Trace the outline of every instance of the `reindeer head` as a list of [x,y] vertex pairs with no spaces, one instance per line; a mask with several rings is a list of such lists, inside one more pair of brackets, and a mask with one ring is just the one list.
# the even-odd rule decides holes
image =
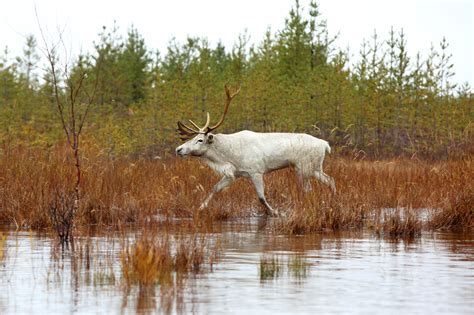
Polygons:
[[225,85],[226,99],[223,113],[218,123],[213,126],[209,126],[210,122],[210,116],[207,112],[207,117],[206,124],[201,128],[191,120],[189,120],[192,126],[188,126],[178,121],[177,123],[178,127],[177,131],[179,132],[181,140],[187,140],[185,143],[176,148],[176,153],[181,156],[191,155],[194,156],[202,156],[213,142],[214,135],[211,132],[219,127],[223,123],[232,99],[240,92],[240,88],[235,92],[231,94],[227,85]]

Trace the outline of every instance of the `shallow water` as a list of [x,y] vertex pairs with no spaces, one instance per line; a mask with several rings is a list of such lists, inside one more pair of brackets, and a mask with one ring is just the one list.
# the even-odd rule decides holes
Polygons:
[[[112,237],[93,237],[92,242],[103,259],[95,261],[89,271],[79,270],[72,257],[77,256],[77,252],[54,250],[54,240],[47,236],[39,236],[26,232],[7,232],[6,256],[0,263],[0,314],[25,313],[126,313],[163,311],[212,314],[233,313],[330,313],[460,313],[473,314],[474,308],[474,234],[436,233],[425,234],[413,241],[393,241],[376,238],[368,232],[328,234],[290,237],[268,233],[261,230],[256,222],[237,224],[224,224],[211,237],[220,239],[222,246],[222,257],[212,270],[188,277],[181,285],[165,289],[157,285],[152,291],[143,292],[136,287],[126,290],[120,279],[120,264],[117,256],[119,240]],[[280,273],[265,277],[260,274],[260,262],[263,257],[279,260]],[[289,267],[292,261],[299,261],[304,265],[303,269]],[[112,266],[110,270],[102,266]]]

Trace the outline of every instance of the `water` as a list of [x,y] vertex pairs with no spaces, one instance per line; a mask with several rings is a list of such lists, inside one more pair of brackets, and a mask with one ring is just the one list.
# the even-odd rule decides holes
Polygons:
[[[0,264],[0,314],[25,313],[91,313],[178,312],[211,314],[234,313],[256,313],[260,314],[291,313],[445,313],[472,314],[474,310],[474,234],[436,233],[425,234],[413,241],[393,241],[376,238],[368,232],[311,235],[290,237],[261,231],[257,224],[224,224],[211,236],[222,241],[222,257],[212,270],[188,277],[181,286],[164,288],[158,286],[151,291],[144,292],[135,286],[127,290],[120,279],[119,242],[112,237],[95,237],[92,242],[104,259],[95,262],[89,273],[77,269],[67,251],[63,255],[52,247],[54,241],[46,236],[41,237],[26,232],[8,233],[6,258]],[[263,257],[276,259],[281,269],[277,275],[262,278],[260,264]],[[295,260],[304,265],[304,270],[290,267]],[[115,278],[110,276],[107,265],[112,266]]]

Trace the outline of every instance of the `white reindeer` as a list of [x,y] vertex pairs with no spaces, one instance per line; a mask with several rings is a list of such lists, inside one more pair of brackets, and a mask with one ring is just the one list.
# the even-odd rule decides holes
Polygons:
[[330,147],[328,142],[306,134],[296,133],[259,133],[246,130],[231,134],[216,134],[210,133],[223,123],[231,101],[239,93],[240,88],[232,94],[225,85],[226,99],[223,115],[217,124],[210,127],[210,117],[208,112],[205,126],[200,128],[193,121],[189,120],[193,127],[185,125],[178,120],[178,131],[182,140],[191,139],[175,149],[179,156],[195,156],[205,161],[210,168],[223,175],[222,179],[215,185],[212,191],[202,203],[200,209],[206,208],[213,195],[228,186],[239,177],[249,177],[254,184],[259,200],[265,207],[267,215],[276,216],[277,212],[270,206],[265,197],[263,175],[272,171],[288,167],[294,167],[298,178],[305,191],[311,190],[311,185],[308,178],[312,176],[331,188],[334,194],[336,190],[334,180],[323,172],[322,166],[326,151],[330,154]]

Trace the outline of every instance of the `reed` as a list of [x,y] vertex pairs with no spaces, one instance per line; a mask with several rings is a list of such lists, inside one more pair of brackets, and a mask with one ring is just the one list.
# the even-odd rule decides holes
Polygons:
[[121,258],[122,275],[127,284],[136,284],[147,286],[154,285],[159,281],[162,283],[171,282],[171,272],[173,269],[173,258],[170,251],[170,246],[167,240],[161,241],[163,240],[158,241],[147,237],[144,237],[123,251]]
[[162,286],[175,286],[177,281],[188,274],[195,274],[201,272],[204,266],[209,267],[206,269],[212,271],[213,265],[216,261],[220,251],[218,244],[210,244],[208,237],[203,234],[194,234],[189,235],[171,234],[167,232],[160,232],[145,230],[138,239],[134,241],[131,245],[125,246],[121,254],[121,267],[124,283],[129,286],[136,284],[140,286],[152,286],[158,284]]

